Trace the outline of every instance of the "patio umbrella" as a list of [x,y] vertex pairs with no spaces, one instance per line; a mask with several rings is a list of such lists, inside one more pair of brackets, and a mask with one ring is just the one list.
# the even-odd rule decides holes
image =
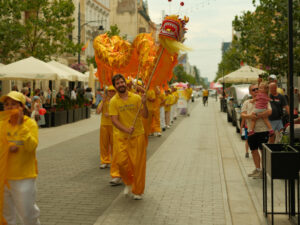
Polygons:
[[47,63],[49,64],[60,69],[65,71],[68,75],[70,77],[71,81],[82,81],[82,82],[86,80],[86,76],[82,73],[78,72],[80,71],[75,70],[64,64],[58,62],[54,60],[51,61]]
[[[258,76],[261,74],[267,73],[264,71],[259,69],[246,65],[235,71],[231,73],[230,73],[224,77],[224,82],[227,83],[252,83],[257,82]],[[218,82],[223,83],[223,77],[222,77],[218,79]]]
[[69,80],[68,76],[65,71],[59,69],[40,60],[33,57],[28,57],[30,58],[23,59],[19,61],[3,66],[0,67],[0,80],[18,80],[22,79],[29,80],[27,79],[38,80]]

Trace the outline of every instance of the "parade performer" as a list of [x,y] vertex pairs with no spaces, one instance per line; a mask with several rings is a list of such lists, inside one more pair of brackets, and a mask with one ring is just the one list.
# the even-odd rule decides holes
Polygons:
[[161,93],[159,86],[156,86],[155,90],[155,94],[156,96],[155,100],[153,104],[153,116],[151,126],[151,134],[152,132],[154,136],[156,136],[160,137],[161,135],[161,129],[160,112],[160,107],[163,100],[163,96]]
[[145,134],[146,146],[148,146],[148,137],[150,133],[151,129],[151,125],[153,117],[154,111],[154,103],[156,98],[155,93],[156,92],[152,89],[148,91],[147,92],[146,96],[147,98],[147,102],[146,100],[148,112],[148,117],[143,119],[143,123],[144,129]]
[[165,91],[163,90],[161,90],[161,96],[160,94],[161,98],[160,111],[160,126],[163,132],[164,130],[165,132],[166,127],[165,116],[165,104],[166,98]]
[[171,94],[171,89],[167,89],[165,93],[166,93],[166,97],[164,109],[165,113],[165,118],[166,128],[170,128],[170,124],[171,120],[170,119],[171,108],[173,101],[173,96]]
[[[138,95],[128,91],[127,88],[124,76],[117,74],[112,79],[113,85],[117,91],[117,93],[111,100],[109,106],[109,113],[112,119],[113,125],[119,130],[114,137],[114,143],[118,152],[116,160],[120,171],[121,177],[126,186],[124,192],[125,195],[129,195],[132,191],[134,200],[141,200],[145,187],[146,165],[146,147],[142,117],[146,118],[148,117],[148,113],[145,94],[142,98]],[[137,118],[136,117],[137,112],[139,112],[139,107],[141,103],[143,105],[142,109]],[[136,122],[134,122],[136,118]]]
[[177,88],[176,87],[172,87],[172,93],[174,100],[174,104],[172,105],[173,109],[172,108],[173,114],[172,113],[173,120],[175,120],[177,119],[177,105],[179,97],[179,95],[177,91]]
[[190,111],[189,109],[192,95],[193,91],[191,87],[190,88],[190,84],[188,84],[186,89],[184,90],[184,94],[186,98],[187,104],[187,114],[185,115],[190,116]]
[[[4,206],[1,201],[2,197],[0,198],[1,212],[6,222],[3,222],[3,218],[0,218],[0,222],[10,224],[16,224],[16,212],[19,216],[24,225],[40,225],[39,218],[39,209],[35,202],[36,200],[36,179],[38,172],[37,168],[36,151],[38,143],[38,127],[36,122],[30,118],[24,115],[26,100],[25,96],[21,93],[14,91],[12,91],[1,98],[0,101],[4,103],[4,113],[8,113],[12,111],[17,112],[4,119],[1,115],[3,112],[0,113],[0,129],[1,133],[0,140],[1,141],[0,148],[0,166],[1,170],[0,177],[1,182],[0,183],[1,197],[4,193]],[[5,186],[3,189],[3,180],[5,180]]]

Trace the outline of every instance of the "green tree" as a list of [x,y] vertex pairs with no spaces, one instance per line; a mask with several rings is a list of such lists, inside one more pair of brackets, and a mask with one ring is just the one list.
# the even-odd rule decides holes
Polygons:
[[[277,0],[253,0],[253,3],[256,8],[254,12],[245,12],[242,16],[238,17],[236,15],[233,25],[234,29],[239,32],[241,36],[239,40],[243,51],[252,56],[257,58],[258,63],[263,69],[268,70],[268,72],[284,76],[287,74],[288,56],[288,6],[287,1]],[[293,1],[294,9],[294,17],[295,43],[299,43],[298,37],[300,29],[299,25],[300,17],[300,1]],[[299,72],[299,44],[295,46],[295,70]]]
[[175,81],[176,80],[178,82],[187,82],[191,84],[196,84],[196,80],[195,77],[194,77],[189,74],[188,74],[184,71],[184,67],[181,65],[179,65],[174,68],[173,72],[176,78],[171,81],[171,83]]
[[[51,1],[45,0],[28,0],[24,1],[20,0],[2,0],[0,3],[0,15],[1,19],[0,26],[1,33],[0,50],[1,48],[0,60],[7,63],[13,60],[32,56],[47,61],[53,56],[59,56],[65,53],[70,53],[74,54],[79,51],[81,46],[74,44],[69,36],[74,28],[72,24],[74,23],[73,13],[75,8],[72,0],[55,0]],[[11,27],[9,35],[5,33],[8,23]],[[21,19],[21,14],[25,15],[25,20]]]

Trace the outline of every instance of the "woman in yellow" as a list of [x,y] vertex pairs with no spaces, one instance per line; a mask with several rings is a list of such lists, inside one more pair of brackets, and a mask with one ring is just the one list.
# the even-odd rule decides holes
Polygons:
[[109,105],[110,99],[114,96],[116,92],[114,87],[111,84],[107,89],[107,94],[106,94],[101,102],[98,107],[96,113],[99,114],[102,112],[101,120],[100,133],[100,163],[101,163],[100,167],[101,169],[108,168],[111,163],[111,171],[110,169],[111,177],[113,178],[110,182],[113,186],[121,184],[121,180],[117,165],[114,159],[113,142],[113,127],[112,123],[111,118],[109,115]]
[[156,136],[160,137],[161,135],[161,128],[160,123],[161,125],[160,118],[160,106],[162,102],[164,97],[161,93],[160,88],[157,86],[155,90],[155,95],[156,97],[154,102],[153,103],[153,117],[151,125],[151,133],[153,133],[155,137]]
[[165,118],[166,128],[170,128],[170,115],[171,107],[173,103],[173,97],[171,93],[171,89],[167,89],[165,93],[166,93],[165,108],[164,106],[165,112]]
[[8,142],[8,145],[0,145],[0,151],[5,151],[5,148],[8,148],[8,153],[6,173],[7,185],[4,189],[4,198],[3,217],[9,225],[16,225],[16,212],[19,216],[24,225],[40,225],[39,219],[38,219],[40,211],[35,202],[36,198],[36,178],[38,173],[36,155],[36,150],[38,143],[38,127],[36,122],[30,118],[24,115],[24,112],[26,100],[24,94],[14,91],[13,91],[0,99],[0,102],[4,102],[4,111],[15,110],[18,112],[14,116],[7,120],[0,121],[0,127],[1,131],[5,130],[5,138]]
[[147,99],[147,100],[148,116],[147,118],[143,118],[143,122],[144,130],[145,134],[146,146],[148,145],[148,137],[150,133],[151,129],[151,125],[153,117],[154,111],[154,102],[156,98],[155,93],[153,89],[149,90],[148,90],[146,95]]

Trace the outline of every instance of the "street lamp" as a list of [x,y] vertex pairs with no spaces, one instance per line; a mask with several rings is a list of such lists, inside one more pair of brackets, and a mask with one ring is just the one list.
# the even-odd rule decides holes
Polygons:
[[[81,28],[90,23],[99,22],[101,23],[107,20],[104,19],[100,20],[97,20],[89,21],[83,24],[81,24],[80,6],[80,4],[79,2],[78,9],[78,45],[80,45],[81,41]],[[81,48],[78,53],[78,64],[80,64],[81,54]],[[98,28],[98,30],[103,31],[104,29],[104,28],[101,24]]]

